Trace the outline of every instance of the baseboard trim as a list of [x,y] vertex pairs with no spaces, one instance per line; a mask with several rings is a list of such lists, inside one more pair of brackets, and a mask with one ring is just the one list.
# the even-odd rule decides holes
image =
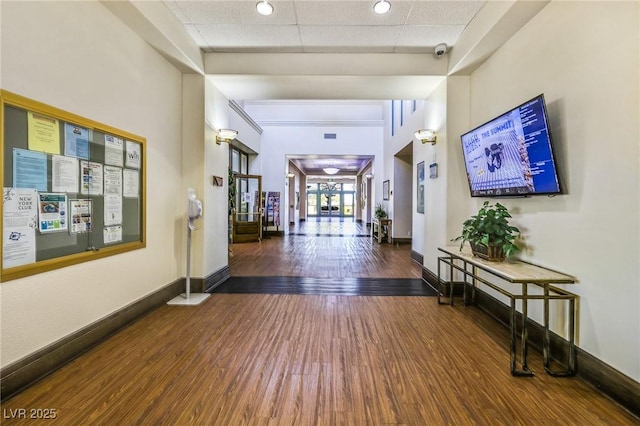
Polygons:
[[230,269],[228,265],[215,272],[211,274],[204,279],[205,285],[205,291],[210,292],[228,279],[230,278]]
[[[636,416],[640,417],[640,383],[625,375],[609,365],[578,347],[576,347],[576,376],[593,386],[605,395],[616,402]],[[510,307],[481,289],[476,288],[476,301],[475,305],[504,326],[509,328]],[[555,333],[550,332],[550,348],[552,358],[563,363],[568,359],[568,341]],[[534,321],[529,321],[527,329],[530,345],[541,352],[544,333],[544,327]],[[423,267],[423,278],[437,289],[437,275]],[[455,282],[454,295],[462,296],[462,286],[471,284]],[[518,328],[521,324],[521,314],[517,313],[517,320]],[[443,289],[449,283],[444,283]],[[471,295],[470,290],[466,294]]]
[[[51,344],[0,370],[0,399],[5,400],[12,397],[99,344],[108,338],[157,307],[161,306],[176,296],[185,292],[186,278],[183,277],[165,286],[151,294]],[[226,266],[204,278],[190,278],[190,290],[195,293],[205,291],[210,291],[230,277],[229,267]]]
[[411,250],[411,258],[418,263],[418,264],[423,265],[424,259],[423,255],[413,250]]
[[393,241],[396,244],[410,244],[412,243],[412,239],[410,238],[395,238],[394,236]]
[[[422,277],[423,281],[427,282],[436,292],[440,292],[444,295],[450,295],[450,290],[449,290],[451,283],[447,282],[442,283],[438,287],[438,279],[437,275],[432,272],[427,268],[426,269],[423,265],[422,270]],[[461,297],[463,294],[463,282],[454,282],[453,285],[454,285],[453,292],[454,297]]]

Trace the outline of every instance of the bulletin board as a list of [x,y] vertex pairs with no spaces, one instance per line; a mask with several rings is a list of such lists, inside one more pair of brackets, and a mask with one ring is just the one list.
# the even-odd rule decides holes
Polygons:
[[1,281],[6,281],[146,247],[145,209],[146,173],[146,142],[144,138],[6,91],[0,90],[1,149],[0,160],[3,194],[1,230],[3,239],[0,248],[2,255]]

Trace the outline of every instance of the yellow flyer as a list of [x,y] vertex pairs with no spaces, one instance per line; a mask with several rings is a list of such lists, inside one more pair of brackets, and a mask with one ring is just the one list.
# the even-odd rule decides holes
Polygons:
[[53,154],[60,154],[60,141],[59,120],[37,113],[28,111],[28,146],[29,150],[43,152]]

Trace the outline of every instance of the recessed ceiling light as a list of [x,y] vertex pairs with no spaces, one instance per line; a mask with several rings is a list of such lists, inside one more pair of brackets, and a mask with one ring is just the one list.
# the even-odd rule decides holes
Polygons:
[[383,14],[387,13],[390,9],[391,8],[391,4],[386,0],[381,0],[376,3],[375,3],[373,7],[375,12],[378,14]]
[[261,1],[256,4],[256,8],[258,13],[264,16],[268,16],[272,14],[274,9],[272,5],[266,0],[262,0],[264,1]]

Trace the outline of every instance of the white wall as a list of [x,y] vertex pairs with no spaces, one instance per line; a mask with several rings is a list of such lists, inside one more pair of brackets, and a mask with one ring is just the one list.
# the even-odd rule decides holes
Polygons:
[[[640,380],[640,228],[639,77],[639,2],[552,2],[471,76],[470,101],[471,128],[543,92],[546,98],[551,126],[559,162],[558,168],[567,194],[551,197],[504,200],[504,204],[515,212],[514,224],[523,230],[526,247],[522,258],[576,276],[578,283],[565,286],[579,295],[578,344],[583,349],[636,380]],[[473,200],[469,211],[475,211],[482,200]],[[557,318],[551,318],[558,327],[563,323]]]
[[[203,233],[204,240],[202,277],[206,277],[228,265],[228,184],[229,146],[225,142],[218,145],[215,141],[215,135],[213,129],[205,125],[207,132],[204,142],[204,174],[201,178],[204,183],[205,192],[203,222]],[[204,90],[204,108],[205,122],[212,123],[215,128],[230,128],[230,110],[228,106],[228,101],[209,79],[205,79]],[[222,187],[212,186],[212,176],[222,176],[225,183]]]
[[[436,130],[437,140],[435,145],[418,142],[414,144],[414,162],[417,164],[424,161],[425,173],[425,203],[424,214],[414,213],[414,222],[422,221],[424,226],[423,239],[423,264],[432,271],[436,270],[436,261],[438,254],[437,247],[447,244],[446,229],[448,206],[446,202],[447,192],[447,169],[448,165],[447,152],[457,142],[455,138],[449,138],[447,127],[447,118],[446,114],[448,102],[447,95],[448,82],[445,80],[435,89],[425,101],[423,117],[424,121],[420,127]],[[429,178],[429,166],[434,162],[438,164],[438,177],[434,179]],[[417,165],[413,176],[417,180]]]
[[413,204],[412,206],[413,182],[413,164],[411,158],[402,157],[393,157],[393,184],[391,188],[392,193],[391,198],[393,209],[392,234],[393,238],[410,238],[412,231],[412,214]]
[[147,138],[147,248],[0,284],[2,363],[3,367],[143,297],[178,278],[181,262],[181,227],[176,226],[184,208],[176,199],[184,199],[181,185],[181,74],[98,2],[2,2],[1,28],[2,88]]

